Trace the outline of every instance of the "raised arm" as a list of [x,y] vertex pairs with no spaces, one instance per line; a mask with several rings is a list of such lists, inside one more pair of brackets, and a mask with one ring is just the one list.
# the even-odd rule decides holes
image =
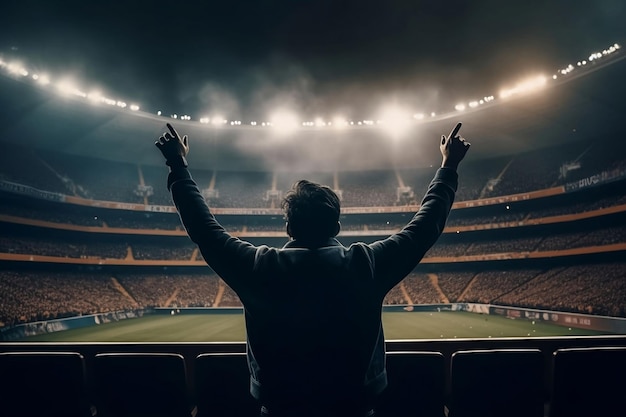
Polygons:
[[458,123],[448,136],[441,136],[440,149],[442,156],[442,163],[431,182],[423,199],[419,210],[410,222],[399,232],[386,239],[370,244],[375,260],[375,273],[386,291],[390,289],[411,272],[436,241],[442,233],[454,199],[458,181],[457,168],[471,145],[458,135],[462,123]]
[[187,168],[186,156],[189,152],[188,138],[185,134],[182,139],[173,126],[167,123],[168,130],[154,143],[161,152],[170,168],[167,185],[184,226],[191,240],[197,244],[208,265],[232,286],[234,280],[245,279],[247,274],[252,270],[256,248],[249,243],[240,240],[230,235],[217,221],[211,212],[205,200]]

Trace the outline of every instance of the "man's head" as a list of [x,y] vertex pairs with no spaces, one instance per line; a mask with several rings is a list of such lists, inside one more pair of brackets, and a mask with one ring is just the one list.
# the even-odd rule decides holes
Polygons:
[[328,187],[305,180],[300,180],[294,184],[283,200],[281,206],[284,211],[287,224],[287,233],[294,239],[313,243],[322,242],[337,235],[340,229],[339,219],[340,213],[340,202],[337,194]]

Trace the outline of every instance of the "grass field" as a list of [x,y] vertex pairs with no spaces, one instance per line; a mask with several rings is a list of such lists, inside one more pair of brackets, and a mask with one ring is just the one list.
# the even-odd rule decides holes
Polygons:
[[[174,316],[152,315],[134,319],[30,337],[22,340],[37,342],[202,342],[236,342],[245,340],[245,332],[243,314],[206,314],[190,315],[183,314]],[[499,316],[489,316],[464,312],[388,312],[383,314],[383,321],[387,340],[412,339],[437,339],[507,337],[528,337],[598,335],[603,333],[573,328],[568,328],[551,324],[520,319],[514,320]]]

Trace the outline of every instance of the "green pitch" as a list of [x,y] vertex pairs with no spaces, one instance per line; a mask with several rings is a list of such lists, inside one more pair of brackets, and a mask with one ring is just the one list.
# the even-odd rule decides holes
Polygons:
[[[245,332],[243,314],[208,314],[188,315],[183,314],[173,316],[157,315],[59,332],[26,338],[22,341],[45,342],[237,342],[245,340]],[[390,340],[409,339],[437,339],[507,337],[521,337],[597,335],[604,333],[573,328],[568,328],[551,324],[520,319],[513,320],[498,316],[489,316],[464,312],[392,312],[382,314],[386,338]]]

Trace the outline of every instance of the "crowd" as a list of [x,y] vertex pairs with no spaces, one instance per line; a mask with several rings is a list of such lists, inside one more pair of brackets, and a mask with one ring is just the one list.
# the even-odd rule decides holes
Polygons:
[[[182,308],[187,307],[241,307],[241,303],[235,293],[212,272],[196,274],[162,273],[137,273],[111,274],[99,271],[80,272],[10,271],[0,271],[0,327],[35,321],[141,308],[160,307]],[[561,266],[539,269],[488,269],[472,271],[446,271],[429,273],[413,272],[387,294],[383,304],[434,304],[446,302],[469,302],[614,316],[626,318],[626,262],[606,262],[585,265]]]
[[115,287],[110,277],[105,274],[66,272],[62,273],[56,272],[32,271],[28,272],[2,271],[0,277],[0,321],[5,326],[10,326],[22,323],[57,318],[68,317],[132,309],[136,307],[134,302],[126,297]]
[[[166,236],[162,237],[150,236],[115,235],[105,236],[94,234],[85,235],[77,233],[60,235],[55,233],[23,235],[14,231],[9,231],[0,236],[0,253],[48,256],[69,258],[118,259],[167,261],[172,260],[181,261],[202,260],[193,242],[185,236]],[[580,248],[588,248],[626,242],[626,226],[622,224],[607,226],[590,227],[584,224],[571,225],[572,230],[566,229],[538,228],[512,233],[508,230],[497,230],[485,236],[466,233],[446,233],[427,253],[425,258],[450,258],[511,253],[525,255],[535,252],[558,251]],[[286,237],[257,237],[255,241],[283,245],[286,241]],[[348,244],[355,240],[360,240],[358,236],[339,237]],[[251,228],[247,231],[261,230],[261,228]]]
[[[0,320],[4,326],[30,321],[147,307],[183,307],[242,306],[236,294],[214,274],[150,274],[125,272],[114,276],[99,272],[19,272],[2,270],[0,275]],[[626,289],[622,282],[626,272],[625,263],[615,262],[590,266],[574,265],[544,269],[478,269],[475,263],[467,267],[468,271],[449,271],[444,264],[435,274],[413,273],[386,295],[385,304],[457,302],[476,302],[625,316]],[[219,208],[278,208],[277,197],[285,192],[295,180],[305,177],[328,184],[340,190],[344,207],[388,207],[418,203],[433,173],[432,169],[292,174],[265,172],[234,172],[193,169],[193,175],[213,206]],[[17,145],[0,154],[0,179],[47,191],[97,200],[172,205],[165,185],[166,168],[73,157],[52,152],[43,154]],[[462,168],[458,201],[515,194],[567,184],[607,170],[622,171],[626,163],[620,152],[606,153],[602,144],[572,146],[558,156],[544,150],[516,156],[468,162]],[[189,238],[97,233],[75,233],[51,228],[29,229],[10,226],[0,236],[0,253],[76,258],[182,261],[203,259]],[[575,249],[626,242],[626,229],[622,216],[606,222],[601,216],[587,222],[570,222],[567,227],[530,227],[485,233],[446,233],[426,255],[426,259]],[[0,208],[2,214],[69,225],[156,230],[182,230],[178,214],[115,210],[50,202],[3,193]],[[448,226],[501,225],[552,216],[578,213],[625,204],[626,195],[616,187],[611,191],[580,199],[552,199],[549,204],[515,203],[452,211]],[[360,234],[350,232],[398,230],[411,215],[397,214],[387,216],[347,215],[340,219],[349,239],[360,239]],[[282,216],[222,216],[217,219],[231,232],[285,232]],[[581,166],[565,172],[561,164],[575,161]],[[409,192],[400,196],[400,184]],[[139,185],[151,192],[138,193]],[[277,191],[269,199],[268,190]]]
[[[97,200],[164,205],[173,204],[165,186],[167,171],[163,166],[138,166],[134,164],[48,152],[44,153],[18,146],[13,149],[7,149],[0,160],[0,178],[44,190]],[[216,171],[194,167],[193,174],[201,189],[215,190],[220,195],[210,201],[214,207],[235,208],[268,208],[277,203],[267,198],[267,190],[276,190],[279,194],[286,192],[294,181],[304,176],[342,190],[343,204],[347,207],[391,206],[418,203],[433,174],[433,169],[409,169],[323,173],[291,173]],[[596,141],[590,147],[590,143],[578,143],[558,152],[547,152],[543,149],[514,156],[504,156],[467,162],[463,167],[461,185],[457,194],[457,201],[462,201],[534,191],[561,185],[608,170],[624,169],[626,162],[620,152],[607,152],[606,145]],[[412,190],[413,197],[400,196],[397,190],[402,186]],[[576,162],[578,168],[564,171],[563,166]]]

